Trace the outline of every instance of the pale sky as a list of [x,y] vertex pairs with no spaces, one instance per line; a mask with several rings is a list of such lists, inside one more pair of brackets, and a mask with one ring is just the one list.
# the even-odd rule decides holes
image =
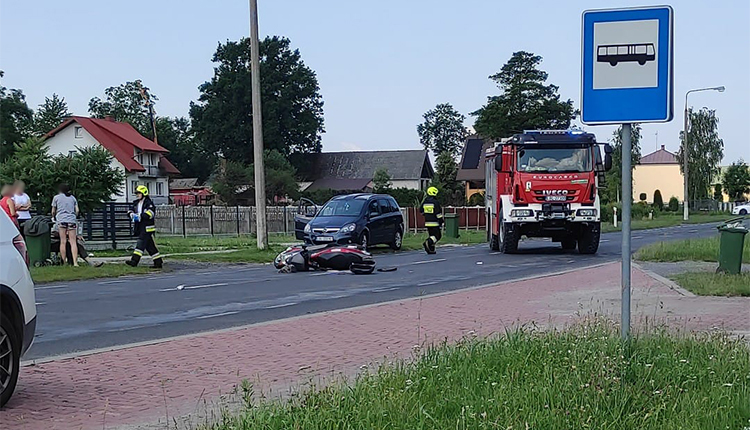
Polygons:
[[[439,103],[450,102],[467,117],[498,90],[487,77],[497,72],[514,51],[527,50],[544,57],[543,67],[564,98],[571,98],[579,107],[581,12],[587,9],[642,5],[635,1],[581,0],[506,1],[494,0],[431,0],[361,2],[349,0],[259,0],[260,35],[284,35],[299,49],[306,64],[316,71],[325,103],[324,151],[419,148],[416,126],[424,112]],[[198,99],[198,86],[212,77],[211,57],[219,43],[249,35],[248,1],[136,0],[121,2],[94,0],[49,1],[0,0],[0,69],[5,70],[4,86],[23,89],[32,108],[54,93],[64,96],[74,114],[86,115],[89,98],[103,95],[104,88],[140,78],[160,99],[156,107],[158,115],[187,116],[190,101]],[[654,151],[659,143],[676,152],[686,90],[723,84],[727,91],[691,94],[690,105],[716,109],[725,146],[725,164],[741,157],[750,161],[750,0],[681,0],[672,4],[675,15],[675,118],[671,123],[644,125],[643,154]],[[610,138],[613,126],[586,127],[603,141]]]

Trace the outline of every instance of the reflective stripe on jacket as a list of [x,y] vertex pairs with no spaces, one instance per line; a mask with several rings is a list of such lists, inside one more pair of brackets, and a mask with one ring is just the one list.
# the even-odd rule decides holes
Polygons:
[[439,227],[443,217],[442,208],[439,202],[436,198],[432,196],[428,196],[423,202],[420,208],[420,212],[424,215],[426,227]]

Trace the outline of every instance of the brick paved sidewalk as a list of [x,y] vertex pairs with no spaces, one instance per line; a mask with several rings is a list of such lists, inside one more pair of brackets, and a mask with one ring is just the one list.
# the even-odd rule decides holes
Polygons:
[[[361,365],[392,356],[408,357],[414,345],[424,341],[454,340],[471,333],[486,335],[516,324],[534,321],[541,325],[564,325],[589,312],[599,312],[617,317],[619,306],[619,263],[564,274],[435,296],[275,322],[236,330],[206,334],[23,368],[16,394],[0,415],[2,429],[44,430],[113,428],[127,424],[164,422],[166,418],[194,413],[202,400],[214,401],[220,393],[228,393],[243,379],[258,380],[266,387],[292,385],[304,381],[302,375],[325,375],[334,372],[351,373]],[[704,329],[720,326],[733,331],[750,332],[750,299],[687,297],[635,267],[633,274],[633,310],[636,317],[661,319],[688,329]]]

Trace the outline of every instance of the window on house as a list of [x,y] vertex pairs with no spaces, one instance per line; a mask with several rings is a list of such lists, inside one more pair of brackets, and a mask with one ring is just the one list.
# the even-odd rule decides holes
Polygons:
[[137,160],[139,164],[143,165],[143,153],[138,153],[137,156]]
[[74,130],[75,132],[75,138],[79,138],[77,139],[83,138],[83,128],[80,126],[76,126]]
[[163,192],[163,182],[157,182],[156,185],[156,195],[160,196],[164,195]]
[[136,192],[136,188],[139,186],[138,181],[131,181],[132,187],[132,192],[134,196]]

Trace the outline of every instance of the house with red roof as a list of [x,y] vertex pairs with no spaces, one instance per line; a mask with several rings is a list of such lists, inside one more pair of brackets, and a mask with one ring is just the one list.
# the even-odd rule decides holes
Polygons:
[[44,139],[51,155],[61,154],[65,155],[75,153],[78,149],[100,145],[113,154],[112,166],[123,171],[127,177],[119,194],[111,197],[113,202],[128,202],[134,200],[136,186],[146,185],[155,204],[165,204],[169,202],[169,178],[180,174],[179,170],[166,158],[168,150],[143,136],[128,123],[115,121],[110,118],[100,119],[78,116],[73,116],[68,118],[59,126],[48,133]]

